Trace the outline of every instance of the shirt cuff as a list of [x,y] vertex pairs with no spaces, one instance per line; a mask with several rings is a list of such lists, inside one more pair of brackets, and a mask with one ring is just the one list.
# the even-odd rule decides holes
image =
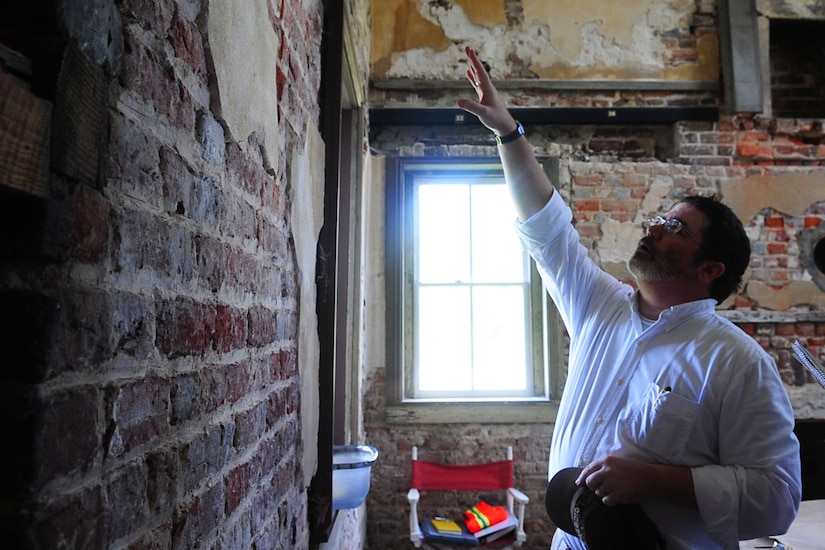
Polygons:
[[698,510],[709,535],[724,548],[738,548],[738,541],[739,499],[737,478],[737,467],[728,467],[717,465],[709,465],[691,469]]

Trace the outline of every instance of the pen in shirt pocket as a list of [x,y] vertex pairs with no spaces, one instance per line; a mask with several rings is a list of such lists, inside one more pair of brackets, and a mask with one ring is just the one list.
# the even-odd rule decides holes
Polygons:
[[672,390],[671,386],[663,386],[665,387],[661,388],[656,398],[655,402],[658,403],[659,400],[667,393],[671,392]]

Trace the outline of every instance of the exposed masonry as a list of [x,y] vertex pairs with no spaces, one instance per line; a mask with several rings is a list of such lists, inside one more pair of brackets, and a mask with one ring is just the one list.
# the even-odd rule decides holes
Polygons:
[[[239,99],[228,86],[218,90],[214,63],[219,29],[207,28],[210,2],[194,0],[124,1],[76,1],[49,22],[38,9],[19,7],[13,30],[3,9],[4,46],[16,47],[32,60],[33,89],[54,105],[50,186],[45,200],[3,194],[3,219],[26,237],[2,250],[0,306],[8,332],[3,335],[5,406],[14,427],[7,453],[14,458],[4,474],[3,542],[14,548],[308,548],[309,536],[300,421],[301,383],[298,368],[298,271],[292,234],[290,164],[304,156],[308,130],[319,125],[320,67],[303,61],[317,56],[321,37],[321,2],[237,2],[237,6],[265,15],[258,22],[280,47],[258,52],[248,63],[265,63],[278,80],[253,99],[266,102],[281,115],[272,127],[247,129],[219,107]],[[14,41],[16,29],[62,29],[47,42]],[[229,29],[236,44],[249,29]]]
[[[825,133],[820,118],[776,118],[765,114],[731,113],[726,110],[723,84],[713,72],[717,87],[643,86],[622,80],[629,76],[617,70],[609,74],[607,51],[594,50],[595,79],[611,77],[620,81],[617,87],[548,81],[553,75],[536,70],[559,50],[540,51],[554,45],[551,25],[540,32],[531,17],[543,2],[504,0],[505,14],[501,21],[482,23],[470,2],[442,2],[425,20],[444,29],[419,28],[419,36],[440,31],[453,41],[430,49],[411,44],[384,58],[381,34],[373,42],[376,80],[370,96],[372,108],[453,108],[457,98],[473,93],[461,84],[465,69],[460,53],[465,44],[479,49],[507,103],[515,107],[720,107],[719,122],[682,122],[671,125],[528,125],[526,134],[574,212],[576,226],[592,257],[606,270],[626,279],[625,262],[640,234],[639,221],[651,214],[664,212],[680,197],[690,193],[718,194],[737,211],[753,243],[752,261],[741,292],[722,305],[722,313],[749,333],[774,357],[799,419],[825,418],[825,393],[790,356],[790,344],[798,338],[821,357],[825,351],[825,297],[813,250],[825,229]],[[549,547],[553,529],[542,507],[552,423],[543,424],[401,425],[387,423],[385,358],[377,352],[367,382],[365,421],[368,439],[382,451],[382,463],[375,469],[369,503],[369,548],[401,548],[408,518],[403,496],[407,488],[409,447],[430,448],[436,457],[456,462],[494,458],[500,447],[513,444],[516,456],[516,485],[531,497],[525,525],[531,547]],[[496,157],[497,150],[488,132],[472,125],[428,127],[375,127],[369,144],[376,156]],[[691,65],[703,56],[700,46],[718,38],[717,2],[698,1],[686,3],[661,3],[660,10],[687,10],[691,15],[672,26],[657,27],[662,65]],[[758,17],[822,18],[825,14],[809,12],[809,2],[757,1]],[[435,504],[435,512],[460,515],[466,499]],[[651,59],[649,50],[628,55],[634,59]],[[590,34],[594,44],[610,23]],[[409,2],[406,9],[418,10],[421,2]],[[603,14],[603,2],[589,12]]]

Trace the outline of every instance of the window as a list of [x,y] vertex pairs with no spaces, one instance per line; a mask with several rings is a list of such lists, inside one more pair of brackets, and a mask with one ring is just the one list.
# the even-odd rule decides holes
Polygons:
[[499,162],[397,159],[388,169],[387,207],[388,345],[393,401],[398,404],[471,404],[511,402],[549,403],[551,395],[551,364],[557,364],[557,355],[549,350],[557,347],[555,312],[543,289],[533,262],[520,246],[513,227],[516,217]]

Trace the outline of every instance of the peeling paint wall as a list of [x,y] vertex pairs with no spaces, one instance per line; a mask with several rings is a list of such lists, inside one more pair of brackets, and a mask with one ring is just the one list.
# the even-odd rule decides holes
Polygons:
[[373,3],[372,78],[456,79],[455,67],[465,45],[472,45],[490,63],[494,78],[578,79],[715,80],[718,74],[718,39],[714,33],[695,33],[696,2],[692,0],[630,0],[619,3],[605,3],[597,0],[523,1],[488,0],[483,2],[459,1],[392,0]]

